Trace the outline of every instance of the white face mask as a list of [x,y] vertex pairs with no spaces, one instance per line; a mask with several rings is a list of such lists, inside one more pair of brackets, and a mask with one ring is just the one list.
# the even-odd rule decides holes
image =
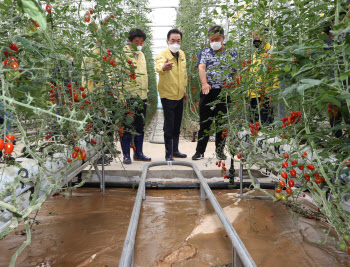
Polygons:
[[139,54],[141,51],[143,47],[141,46],[137,46],[137,51],[134,51],[135,54]]
[[171,52],[176,53],[179,51],[181,46],[178,44],[172,44],[170,45],[169,43],[169,48]]
[[210,43],[211,48],[215,51],[217,51],[217,50],[221,49],[222,45],[222,43],[220,42],[212,42],[214,43]]

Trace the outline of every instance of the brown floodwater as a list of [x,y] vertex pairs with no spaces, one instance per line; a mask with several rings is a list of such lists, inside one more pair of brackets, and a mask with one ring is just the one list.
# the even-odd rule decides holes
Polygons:
[[[38,224],[33,226],[31,245],[25,249],[18,258],[16,266],[95,266],[117,266],[121,255],[124,240],[137,191],[130,189],[106,189],[106,197],[102,196],[98,189],[90,188],[82,188],[74,191],[72,198],[60,196],[53,197],[46,201],[37,216]],[[135,266],[177,267],[182,266],[224,266],[232,261],[232,246],[209,201],[200,201],[199,190],[148,190],[141,214],[135,248]],[[297,220],[295,215],[281,203],[274,203],[270,200],[253,200],[249,202],[237,198],[237,190],[213,190],[223,209],[258,266],[350,266],[350,256],[336,248],[335,243],[318,244],[325,236],[321,229],[328,229],[325,223],[301,217]],[[22,225],[0,241],[0,266],[8,266],[12,255],[26,238],[19,233],[24,229]]]

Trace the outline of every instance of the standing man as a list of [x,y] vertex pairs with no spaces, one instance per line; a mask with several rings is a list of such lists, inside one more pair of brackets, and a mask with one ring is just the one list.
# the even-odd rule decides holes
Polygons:
[[[258,122],[260,117],[261,124],[270,124],[274,121],[273,108],[270,97],[266,96],[270,91],[279,88],[278,80],[277,76],[272,77],[269,73],[273,70],[272,63],[267,63],[268,58],[273,56],[268,53],[273,47],[267,41],[268,28],[264,26],[259,30],[252,34],[253,44],[257,50],[254,54],[252,64],[257,64],[252,70],[252,72],[256,77],[255,83],[256,87],[248,91],[248,97],[250,98],[251,118],[251,123]],[[264,67],[268,69],[267,72],[264,71]]]
[[[221,160],[225,160],[226,156],[223,151],[225,146],[225,138],[222,137],[221,121],[223,115],[227,113],[226,100],[229,101],[228,99],[220,100],[220,94],[225,82],[232,79],[233,73],[237,70],[231,66],[237,60],[237,52],[234,50],[229,50],[225,48],[224,43],[225,38],[223,26],[215,25],[208,30],[209,41],[210,47],[200,51],[197,62],[197,66],[199,71],[199,77],[202,85],[202,89],[200,93],[199,111],[200,115],[200,129],[198,133],[198,141],[195,154],[192,157],[193,160],[199,160],[204,158],[204,153],[206,149],[209,138],[208,132],[214,119],[215,119],[216,132],[215,145],[217,158]],[[218,100],[220,101],[214,105],[214,109],[212,103]],[[230,69],[229,74],[223,74],[228,70]]]
[[[136,161],[151,161],[151,159],[143,154],[144,129],[148,100],[147,94],[148,92],[148,81],[147,66],[145,57],[141,50],[146,39],[146,35],[141,29],[134,29],[129,32],[128,42],[129,41],[128,45],[124,49],[125,53],[128,58],[127,61],[127,68],[130,68],[135,75],[130,75],[130,81],[125,84],[123,93],[122,91],[123,98],[130,112],[135,114],[132,115],[134,119],[131,125],[127,125],[124,120],[123,124],[124,130],[123,136],[120,139],[124,158],[123,159],[123,164],[131,164],[130,152],[132,132],[135,132],[134,140],[135,150],[133,158]],[[131,115],[129,114],[125,114],[126,117]]]
[[180,153],[178,149],[180,130],[183,112],[183,100],[187,101],[186,89],[188,77],[187,78],[186,60],[185,53],[180,49],[182,38],[182,33],[177,29],[171,29],[167,35],[167,41],[168,47],[159,54],[156,58],[156,70],[159,74],[159,80],[158,89],[163,108],[164,116],[164,140],[166,153],[165,158],[166,161],[174,161],[173,157],[182,158],[186,158],[188,155]]

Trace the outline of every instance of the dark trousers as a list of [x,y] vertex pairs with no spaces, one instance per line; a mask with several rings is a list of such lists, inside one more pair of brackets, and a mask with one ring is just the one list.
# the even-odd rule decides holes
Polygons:
[[265,98],[261,108],[260,106],[260,114],[258,111],[258,107],[261,103],[261,97],[257,97],[259,98],[251,98],[250,103],[250,119],[251,123],[258,122],[259,122],[259,117],[260,115],[261,123],[264,124],[269,124],[273,123],[274,118],[273,115],[273,107],[270,107],[270,102],[269,100]]
[[180,135],[180,131],[183,113],[183,98],[179,100],[170,100],[165,98],[161,98],[161,102],[163,107],[164,121],[164,128],[163,126],[164,134],[164,139],[173,139],[173,137],[176,137]]
[[198,133],[198,141],[196,151],[200,153],[204,153],[206,149],[209,138],[210,133],[209,133],[211,125],[215,119],[216,136],[215,140],[216,150],[224,148],[225,142],[225,138],[222,138],[222,126],[224,122],[222,118],[227,112],[227,106],[225,101],[221,100],[215,104],[214,108],[212,109],[213,106],[209,104],[219,99],[219,97],[221,90],[215,89],[211,89],[207,95],[204,95],[201,91],[200,96],[199,108],[200,118],[200,129]]
[[[133,122],[130,114],[126,113],[122,124],[124,129],[124,133],[127,134],[131,134],[132,132],[136,132],[136,134],[144,134],[145,121],[147,110],[147,100],[145,100],[134,98],[132,98],[127,100],[128,111],[134,111],[134,115]],[[137,100],[138,104],[138,105],[135,106],[134,104]],[[131,124],[126,122],[131,121]]]

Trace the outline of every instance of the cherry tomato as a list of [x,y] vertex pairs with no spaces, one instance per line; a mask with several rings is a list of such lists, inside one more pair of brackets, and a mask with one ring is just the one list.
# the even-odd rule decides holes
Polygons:
[[304,152],[302,154],[302,158],[306,158],[307,154],[308,153]]
[[10,66],[10,60],[9,59],[5,59],[3,62],[3,65],[6,66]]
[[288,163],[284,161],[283,163],[282,161],[282,164],[283,168],[287,168],[288,167]]
[[82,160],[82,155],[79,153],[77,157],[78,160]]
[[304,165],[302,165],[298,167],[300,170],[304,170]]
[[291,188],[287,188],[286,190],[287,194],[291,195],[292,193],[292,189]]
[[343,244],[340,244],[340,249],[344,251],[348,250],[347,249],[347,245],[345,243],[341,243]]
[[281,197],[280,193],[275,193],[275,198],[279,200],[281,199]]
[[5,145],[4,140],[2,139],[0,139],[0,151],[2,151],[4,149]]
[[109,16],[112,18],[116,17],[112,14]]
[[9,48],[17,53],[19,51],[18,47],[15,43],[11,43],[13,44],[10,44]]
[[14,135],[6,135],[6,141],[8,142],[12,141],[10,142],[14,142],[15,138]]
[[77,147],[74,147],[74,151],[79,152],[81,150]]
[[314,167],[311,163],[307,165],[307,168],[310,170],[315,170],[315,165]]
[[95,13],[94,12],[93,9],[90,9],[89,12],[91,14]]
[[296,175],[296,171],[294,169],[290,171],[290,173],[294,178]]
[[305,180],[308,181],[309,181],[311,177],[310,178],[310,174],[309,176],[307,172],[304,177]]
[[91,17],[87,16],[84,18],[85,22],[90,22],[90,18]]
[[4,57],[8,57],[11,56],[11,52],[9,51],[5,51],[2,53],[6,56]]
[[13,61],[12,63],[11,61],[11,67],[14,69],[18,69],[18,67],[19,67],[17,62]]
[[91,143],[96,144],[97,144],[97,141],[93,139],[91,139]]
[[282,178],[287,179],[287,175],[288,176],[286,172],[282,172],[281,174]]
[[87,96],[86,93],[83,93],[82,96],[84,98],[88,97]]
[[108,23],[109,21],[108,17],[107,19],[106,17],[105,22]]
[[7,154],[11,154],[13,152],[14,148],[14,147],[13,143],[6,143],[5,146],[5,151]]
[[18,61],[16,57],[12,56],[11,59],[13,61],[18,63]]
[[49,13],[51,13],[51,6],[50,5],[46,5],[46,11]]
[[281,193],[282,189],[283,188],[279,187],[277,189],[276,187],[276,192],[279,193]]
[[282,195],[281,197],[282,201],[286,201],[287,199],[286,195]]
[[288,183],[290,187],[293,187],[295,184],[293,180],[289,180]]
[[84,161],[86,159],[87,155],[87,153],[85,152],[83,152],[81,153],[81,157]]
[[74,135],[74,138],[77,138],[77,135]]
[[322,180],[319,178],[315,178],[314,182],[317,184],[322,183]]
[[241,154],[238,154],[237,157],[239,160],[241,158]]
[[283,156],[284,158],[288,159],[289,158],[289,154],[288,153],[284,153]]
[[322,181],[320,182],[323,183],[325,182],[325,178],[323,177],[318,178]]
[[67,160],[70,164],[71,160],[69,157]]
[[81,104],[80,109],[84,109],[84,105],[82,105]]
[[72,158],[75,159],[78,155],[78,154],[75,150],[72,154]]
[[286,184],[285,183],[282,179],[281,181],[280,179],[279,184],[281,187],[285,187]]
[[71,83],[68,83],[67,86],[68,87],[70,88],[71,87]]
[[89,100],[85,100],[85,103],[88,104],[89,104]]
[[297,160],[293,160],[292,163],[293,166],[299,163],[298,162]]

